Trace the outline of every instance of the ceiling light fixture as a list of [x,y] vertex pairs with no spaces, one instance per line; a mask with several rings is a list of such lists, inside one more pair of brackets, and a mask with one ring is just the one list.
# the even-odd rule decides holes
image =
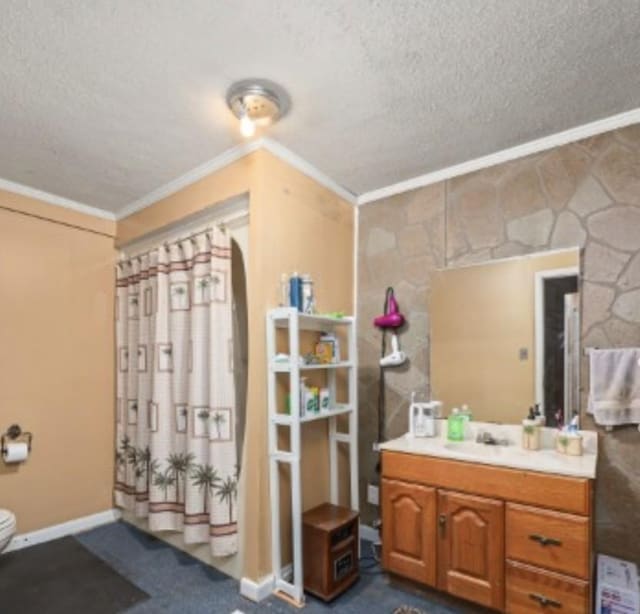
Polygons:
[[256,127],[263,127],[273,124],[287,113],[290,107],[290,100],[288,95],[282,87],[270,81],[262,79],[248,79],[234,83],[229,89],[226,97],[227,103],[232,112],[240,121],[240,130],[243,137],[250,138],[255,134]]

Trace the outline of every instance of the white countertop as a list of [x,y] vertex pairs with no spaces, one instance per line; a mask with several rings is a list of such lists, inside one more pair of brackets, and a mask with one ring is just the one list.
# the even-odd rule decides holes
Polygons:
[[[413,437],[408,434],[380,445],[380,449],[397,452],[433,456],[469,462],[576,477],[595,479],[596,475],[597,453],[597,433],[592,431],[582,431],[584,454],[580,456],[571,456],[560,453],[555,450],[556,429],[542,428],[542,448],[536,451],[526,450],[521,447],[521,425],[498,425],[490,423],[472,422],[467,426],[465,441],[459,442],[448,441],[446,437],[446,420],[438,420],[437,436],[431,438]],[[503,446],[476,443],[475,438],[478,431],[487,431],[497,438],[509,439],[509,445]]]

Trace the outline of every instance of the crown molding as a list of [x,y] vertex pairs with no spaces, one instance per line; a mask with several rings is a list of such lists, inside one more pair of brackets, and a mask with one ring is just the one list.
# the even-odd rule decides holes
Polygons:
[[126,205],[117,211],[115,217],[119,220],[143,209],[162,199],[167,197],[240,159],[257,150],[261,147],[261,140],[257,140],[246,143],[242,143],[229,149],[217,156],[171,181],[159,187],[136,200]]
[[258,150],[264,149],[333,192],[346,201],[355,205],[363,205],[395,195],[523,157],[640,122],[640,108],[632,110],[563,131],[513,147],[361,194],[357,195],[344,187],[306,160],[276,141],[266,137],[232,147],[221,154],[134,201],[127,204],[115,213],[78,202],[0,178],[1,189],[89,215],[112,221],[121,219],[135,213]]
[[640,123],[640,108],[632,110],[579,126],[484,156],[422,175],[361,194],[357,199],[357,205],[363,205],[439,182],[533,154],[634,124]]
[[284,146],[278,142],[266,137],[259,140],[260,147],[269,152],[280,159],[333,192],[348,202],[355,205],[357,204],[357,195],[342,186],[326,174],[303,158]]
[[117,220],[115,214],[109,211],[91,206],[66,198],[17,183],[0,178],[0,189],[20,195],[31,198],[53,205],[72,210],[77,212],[111,221]]
[[327,175],[301,157],[274,140],[267,138],[259,138],[247,143],[243,143],[228,150],[177,178],[134,201],[126,205],[116,213],[116,219],[121,219],[135,213],[217,171],[229,165],[247,155],[261,149],[267,151],[335,193],[352,204],[356,205],[356,195],[341,186]]

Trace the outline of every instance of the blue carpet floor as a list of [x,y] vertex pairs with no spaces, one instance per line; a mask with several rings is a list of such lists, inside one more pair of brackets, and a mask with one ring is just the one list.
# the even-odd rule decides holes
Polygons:
[[[246,614],[255,613],[292,614],[298,612],[305,614],[316,614],[326,612],[338,612],[342,614],[392,614],[395,609],[403,605],[412,606],[430,614],[455,614],[463,611],[441,604],[433,603],[421,597],[389,585],[388,580],[377,565],[362,572],[360,580],[346,593],[327,605],[311,597],[307,597],[307,606],[301,611],[272,596],[258,605],[240,596],[238,582],[165,543],[123,522],[118,522],[103,526],[76,536],[81,543],[131,582],[150,595],[149,599],[126,610],[127,614],[232,614],[236,609]],[[364,542],[363,556],[370,551],[369,542]],[[362,567],[373,564],[370,559],[362,561]]]

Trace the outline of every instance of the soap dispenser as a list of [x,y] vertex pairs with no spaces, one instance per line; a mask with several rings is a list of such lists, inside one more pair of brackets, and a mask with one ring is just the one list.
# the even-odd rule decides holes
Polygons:
[[431,401],[423,400],[423,395],[414,391],[411,396],[411,402],[409,410],[409,417],[410,435],[413,437],[432,437],[436,436],[436,417],[438,417],[440,409],[443,404],[439,401]]
[[522,448],[528,450],[538,450],[540,447],[540,425],[533,407],[530,407],[528,415],[522,422]]

